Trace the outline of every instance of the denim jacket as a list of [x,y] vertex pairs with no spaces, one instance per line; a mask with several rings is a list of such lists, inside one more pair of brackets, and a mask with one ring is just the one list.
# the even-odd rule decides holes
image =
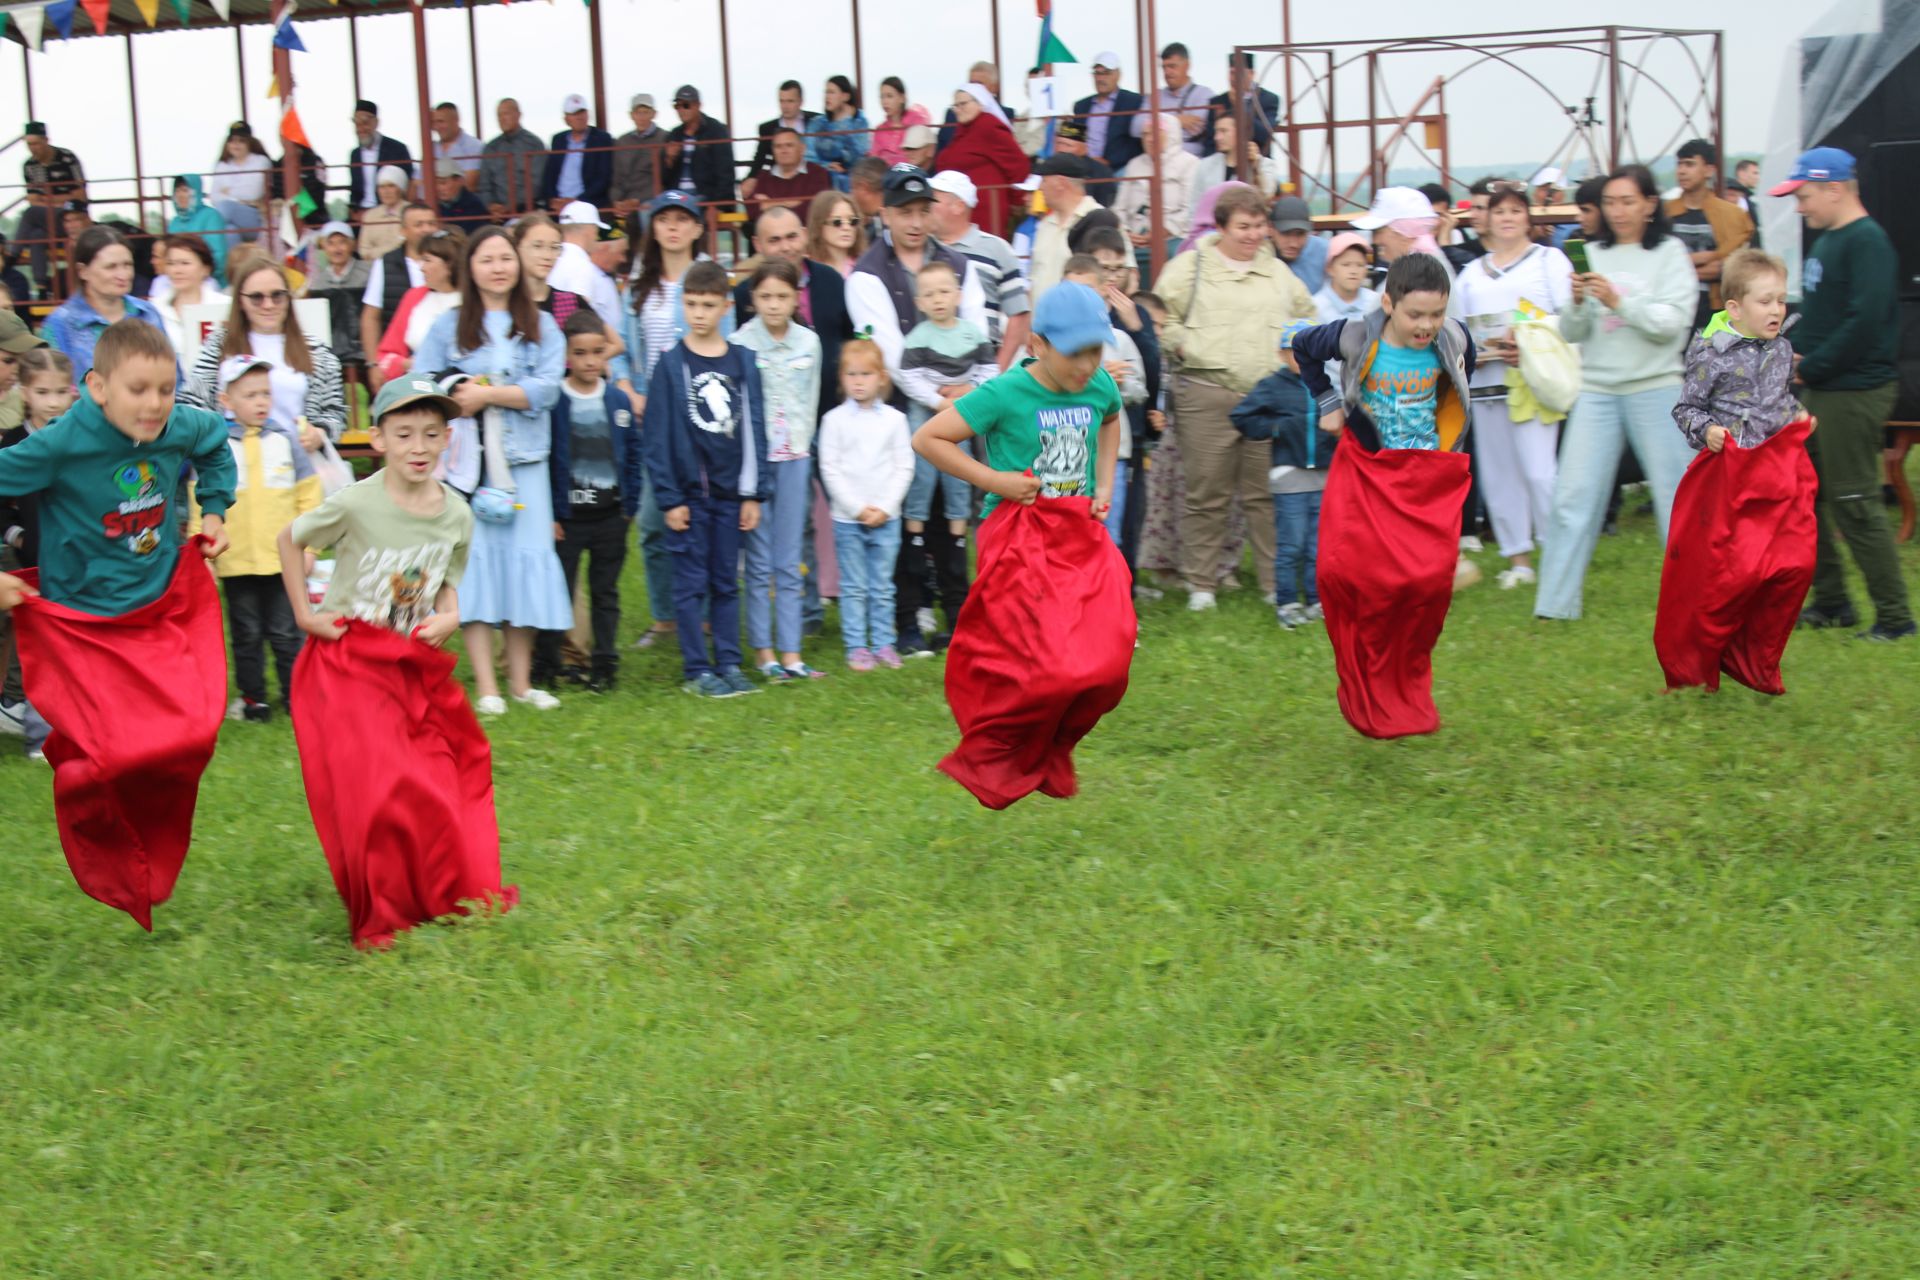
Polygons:
[[768,333],[762,320],[756,316],[732,335],[732,343],[756,352],[756,365],[761,379],[770,453],[773,445],[772,423],[777,414],[785,418],[788,453],[797,457],[809,456],[816,427],[822,370],[821,341],[815,332],[792,319],[784,338],[777,341]]
[[505,451],[508,464],[514,466],[547,461],[551,446],[550,412],[558,399],[565,368],[565,344],[551,316],[539,312],[539,342],[506,336],[512,320],[506,311],[489,311],[483,320],[489,341],[472,351],[455,351],[460,313],[457,309],[436,320],[414,355],[413,368],[436,378],[449,371],[488,377],[494,385],[521,386],[530,401],[527,409],[501,408],[500,413],[506,428]]

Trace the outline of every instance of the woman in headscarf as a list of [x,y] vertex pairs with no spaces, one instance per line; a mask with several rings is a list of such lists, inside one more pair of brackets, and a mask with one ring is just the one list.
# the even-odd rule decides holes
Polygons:
[[1014,138],[1010,124],[989,89],[978,83],[970,83],[955,90],[953,107],[956,123],[951,142],[936,155],[934,170],[958,170],[973,180],[980,194],[971,219],[982,231],[998,236],[1006,235],[1009,205],[1007,188],[1026,179],[1032,166]]

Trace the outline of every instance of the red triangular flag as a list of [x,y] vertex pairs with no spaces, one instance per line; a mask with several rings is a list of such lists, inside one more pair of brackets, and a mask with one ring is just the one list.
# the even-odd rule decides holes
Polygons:
[[81,0],[82,5],[98,33],[103,35],[107,33],[110,7],[110,0]]
[[312,148],[295,107],[289,105],[282,118],[280,126],[280,135],[284,140]]

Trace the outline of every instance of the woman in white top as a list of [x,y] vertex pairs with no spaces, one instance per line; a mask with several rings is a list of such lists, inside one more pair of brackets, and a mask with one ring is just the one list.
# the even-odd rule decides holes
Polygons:
[[[1186,237],[1201,160],[1186,150],[1178,116],[1170,114],[1150,115],[1143,135],[1147,150],[1123,167],[1115,211],[1137,252],[1146,256],[1156,234],[1170,247]],[[1160,153],[1161,219],[1157,229],[1151,221],[1151,183],[1156,149]]]
[[209,180],[207,200],[239,234],[238,240],[256,240],[264,222],[264,210],[268,195],[268,178],[273,165],[264,147],[244,122],[236,122],[231,128]]
[[[1502,590],[1536,581],[1530,558],[1537,537],[1545,530],[1552,508],[1559,429],[1557,421],[1545,421],[1531,395],[1508,396],[1509,375],[1518,367],[1518,352],[1510,333],[1513,313],[1522,299],[1555,316],[1571,304],[1572,266],[1561,250],[1534,242],[1527,188],[1521,183],[1496,183],[1491,186],[1485,236],[1488,252],[1461,270],[1455,284],[1456,316],[1474,330],[1478,360],[1472,377],[1474,452],[1482,492],[1500,552],[1511,564],[1497,579]],[[1503,336],[1482,339],[1482,334],[1496,332]]]
[[185,310],[205,305],[230,306],[230,297],[213,287],[214,257],[211,248],[201,236],[191,233],[176,233],[162,238],[164,277],[169,286],[155,303],[183,369],[191,366],[201,349],[201,335],[197,325],[190,325],[183,315]]
[[236,275],[235,290],[227,322],[211,329],[187,378],[186,402],[218,413],[218,376],[220,364],[231,355],[251,355],[271,364],[270,378],[273,400],[270,421],[291,431],[298,427],[300,444],[311,451],[320,448],[328,438],[337,438],[345,427],[345,402],[340,362],[329,348],[304,336],[293,308],[291,284],[285,267],[257,258]]
[[[1192,189],[1203,193],[1225,182],[1238,181],[1255,187],[1265,196],[1272,197],[1279,189],[1279,169],[1269,153],[1271,134],[1256,121],[1249,121],[1253,139],[1244,147],[1236,147],[1237,125],[1233,114],[1223,114],[1213,124],[1216,152],[1200,160]],[[1230,165],[1229,158],[1236,156],[1239,162]]]

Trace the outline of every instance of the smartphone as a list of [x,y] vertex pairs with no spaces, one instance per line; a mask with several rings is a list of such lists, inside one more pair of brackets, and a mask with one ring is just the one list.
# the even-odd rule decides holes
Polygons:
[[1565,241],[1562,247],[1576,274],[1589,274],[1591,269],[1586,249],[1586,241],[1583,237],[1575,236]]

